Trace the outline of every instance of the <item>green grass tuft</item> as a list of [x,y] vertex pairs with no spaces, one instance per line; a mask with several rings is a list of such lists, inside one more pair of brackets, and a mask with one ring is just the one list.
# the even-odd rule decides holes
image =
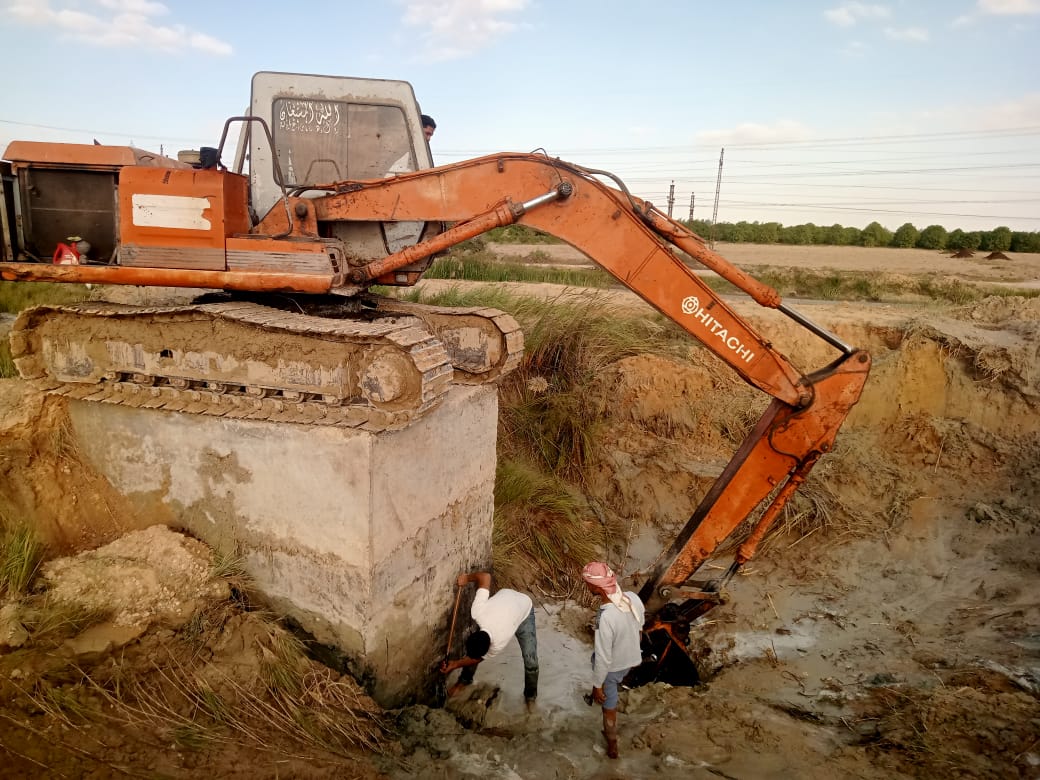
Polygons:
[[0,541],[0,594],[5,593],[9,595],[24,594],[38,571],[44,556],[44,546],[38,539],[34,530],[27,525],[19,523],[9,524],[0,516],[0,526],[4,527]]
[[513,282],[548,283],[579,287],[604,288],[618,285],[617,281],[607,273],[598,269],[546,267],[544,257],[536,258],[535,262],[529,264],[496,260],[494,255],[485,251],[471,252],[459,252],[437,259],[426,273],[426,278],[489,282]]
[[496,473],[495,500],[496,507],[493,537],[494,565],[499,580],[503,585],[530,588],[532,582],[542,582],[557,595],[569,595],[578,583],[577,574],[586,563],[598,556],[605,542],[603,529],[591,512],[584,498],[576,487],[534,465],[511,459],[502,459]]
[[295,696],[302,690],[307,666],[305,647],[302,641],[287,631],[272,631],[266,643],[259,643],[261,656],[260,675],[270,692]]
[[84,285],[72,284],[13,282],[0,282],[0,312],[17,313],[32,306],[44,304],[65,304],[89,299],[93,293]]
[[87,628],[101,623],[111,618],[111,610],[56,600],[46,593],[42,597],[33,597],[23,620],[32,644],[58,644],[65,639],[77,635]]
[[0,335],[0,379],[18,377],[18,372],[11,354],[9,341],[6,335]]

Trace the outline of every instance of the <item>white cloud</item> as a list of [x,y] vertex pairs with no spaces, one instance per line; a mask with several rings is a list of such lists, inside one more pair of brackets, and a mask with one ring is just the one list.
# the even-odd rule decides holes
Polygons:
[[163,4],[159,2],[152,2],[149,0],[97,0],[100,5],[111,10],[122,12],[135,13],[146,15],[162,15],[168,13],[168,8]]
[[427,58],[438,61],[460,59],[488,46],[495,40],[519,28],[522,24],[509,20],[529,6],[529,0],[397,0],[404,8],[404,21],[407,25],[424,29],[422,35],[425,45]]
[[1040,0],[978,0],[978,8],[983,13],[997,15],[1025,15],[1040,14]]
[[[941,127],[945,130],[958,131],[986,131],[1005,130],[1011,128],[1028,128],[1040,126],[1040,92],[1024,93],[1016,99],[992,103],[968,103],[947,105],[927,111],[917,112],[916,116],[932,127]],[[918,132],[915,129],[907,132]]]
[[84,2],[58,0],[53,4],[48,0],[17,0],[6,5],[5,9],[14,19],[27,25],[46,26],[85,44],[113,47],[143,47],[173,52],[191,49],[218,55],[228,55],[232,53],[231,45],[212,36],[198,32],[180,24],[158,25],[152,18],[170,13],[164,4],[147,0],[96,0]]
[[869,5],[857,2],[848,2],[840,6],[824,11],[824,16],[832,23],[842,27],[849,27],[854,25],[860,20],[889,18],[890,14],[889,7],[881,5]]
[[973,112],[976,122],[985,129],[1019,128],[1040,126],[1040,92],[1026,94],[1019,99],[990,104],[979,107]]
[[808,140],[812,135],[808,128],[798,122],[790,120],[781,120],[772,125],[765,125],[754,123],[742,123],[731,129],[712,130],[699,133],[696,137],[697,142],[710,145],[723,144],[753,144],[797,141]]
[[628,130],[629,134],[635,138],[640,139],[645,139],[653,137],[657,134],[657,128],[653,126],[643,125],[635,125],[629,127]]
[[869,49],[867,45],[860,41],[851,41],[840,51],[844,56],[856,58],[865,56]]
[[915,42],[927,42],[930,36],[928,30],[921,28],[897,28],[887,27],[884,32],[886,37],[892,40]]
[[[970,13],[956,17],[950,25],[955,28],[970,26],[978,22],[980,16],[988,15],[999,16],[1024,16],[1040,14],[1040,0],[977,0],[977,13]],[[1025,29],[1020,25],[1015,25],[1013,29],[1020,30]]]

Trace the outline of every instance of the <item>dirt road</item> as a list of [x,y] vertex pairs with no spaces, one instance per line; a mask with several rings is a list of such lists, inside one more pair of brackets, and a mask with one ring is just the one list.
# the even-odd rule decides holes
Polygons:
[[[977,252],[973,258],[953,258],[951,253],[917,249],[736,244],[718,243],[714,250],[731,262],[747,270],[765,267],[844,271],[867,273],[901,274],[910,276],[933,275],[970,281],[996,283],[1012,283],[1025,287],[1040,288],[1040,253],[1014,253],[1006,260],[986,260],[986,252]],[[540,253],[549,263],[594,265],[583,253],[565,244],[492,244],[488,248],[504,258],[518,258]]]

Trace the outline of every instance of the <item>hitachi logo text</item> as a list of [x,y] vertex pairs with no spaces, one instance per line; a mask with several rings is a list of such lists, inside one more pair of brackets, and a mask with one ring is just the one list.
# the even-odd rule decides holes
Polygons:
[[741,342],[739,338],[730,335],[727,328],[710,314],[707,309],[702,309],[698,298],[694,296],[688,296],[682,300],[681,306],[683,313],[692,315],[704,325],[710,332],[712,337],[720,339],[728,349],[735,352],[737,357],[749,364],[756,354]]

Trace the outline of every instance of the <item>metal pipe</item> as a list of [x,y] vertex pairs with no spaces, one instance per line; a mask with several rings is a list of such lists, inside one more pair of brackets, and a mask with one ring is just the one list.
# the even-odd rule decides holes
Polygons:
[[688,254],[698,262],[747,294],[760,305],[769,308],[778,308],[781,304],[781,297],[775,289],[761,282],[733,265],[723,257],[707,247],[699,237],[680,224],[673,221],[651,207],[647,210],[637,212],[655,232]]
[[850,355],[856,350],[842,341],[837,336],[817,325],[799,313],[791,309],[784,304],[780,304],[777,309],[836,348],[843,352],[846,356]]
[[361,284],[384,275],[497,227],[511,224],[517,220],[511,209],[503,204],[468,221],[443,232],[432,238],[388,255],[381,259],[351,270],[348,275],[353,283]]
[[188,269],[145,268],[141,267],[76,265],[56,265],[41,263],[0,263],[0,279],[10,281],[109,284],[199,288],[267,292],[295,292],[319,294],[329,292],[334,281],[331,275],[212,271]]
[[514,204],[508,201],[499,204],[488,211],[426,240],[351,271],[350,278],[354,283],[361,284],[384,275],[495,228],[513,224],[528,211],[544,204],[569,197],[574,190],[568,182],[563,182],[551,191],[520,204]]
[[572,185],[568,182],[563,182],[554,189],[542,195],[520,204],[518,217],[533,209],[546,203],[564,199],[570,196],[573,191]]
[[764,537],[766,533],[797,488],[804,482],[807,475],[818,458],[818,454],[809,458],[797,468],[765,511],[747,539],[739,547],[734,561],[741,566],[745,564],[753,557],[758,545]]
[[217,150],[218,164],[222,164],[220,160],[230,127],[233,122],[243,122],[246,129],[251,128],[253,122],[259,123],[264,130],[272,155],[272,168],[274,179],[281,191],[287,220],[288,230],[270,237],[278,240],[292,234],[294,222],[289,205],[288,194],[278,158],[276,149],[271,131],[267,123],[263,118],[249,115],[229,117],[225,122]]

